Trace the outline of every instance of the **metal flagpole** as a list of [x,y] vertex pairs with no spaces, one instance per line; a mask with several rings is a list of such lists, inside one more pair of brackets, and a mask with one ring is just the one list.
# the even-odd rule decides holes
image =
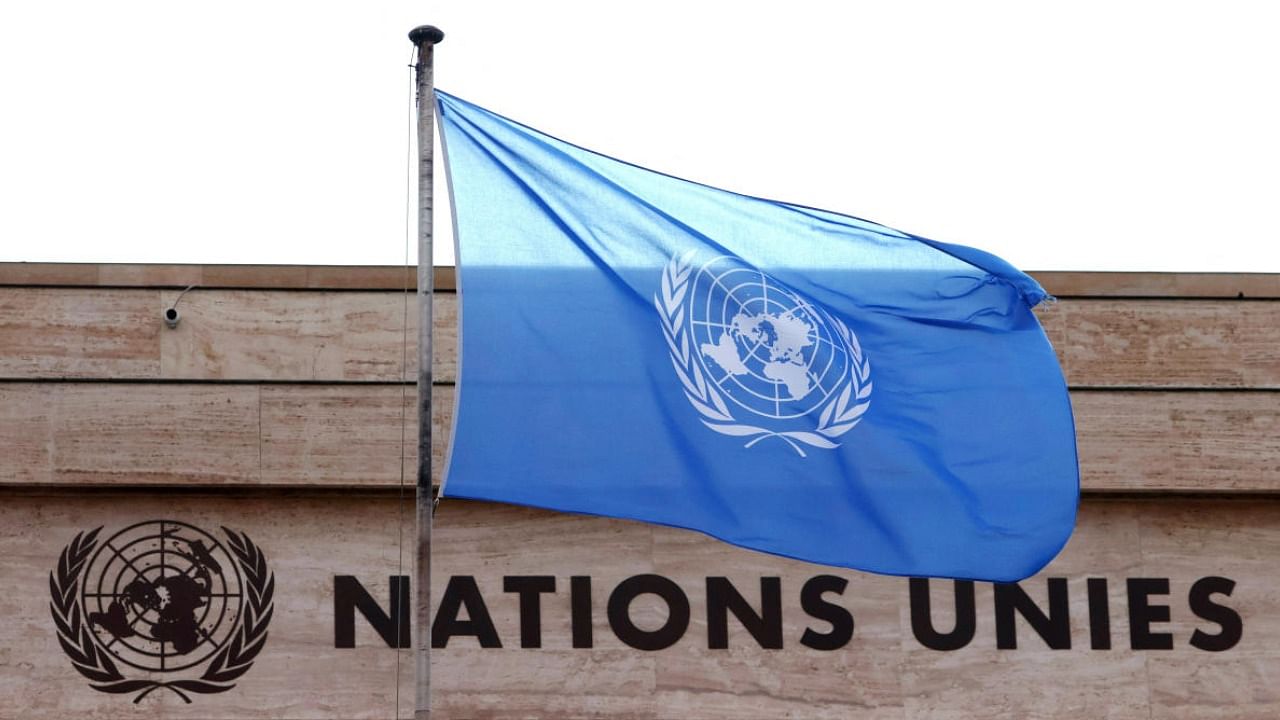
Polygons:
[[433,46],[442,41],[444,34],[436,27],[423,25],[412,30],[408,37],[418,50],[416,67],[418,123],[417,132],[419,157],[417,295],[419,312],[418,420],[419,424],[416,502],[417,531],[415,576],[412,582],[415,594],[414,638],[415,660],[415,720],[430,720],[430,645],[431,599],[430,587],[432,516],[434,505],[431,466],[432,316],[433,271],[432,234],[433,186],[432,182],[434,101],[433,90]]

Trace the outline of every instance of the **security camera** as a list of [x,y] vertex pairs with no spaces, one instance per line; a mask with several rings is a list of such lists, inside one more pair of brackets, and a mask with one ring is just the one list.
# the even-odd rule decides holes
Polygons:
[[196,287],[195,285],[191,285],[178,294],[171,306],[163,311],[162,316],[163,321],[168,328],[175,329],[178,325],[181,319],[177,307],[184,295]]

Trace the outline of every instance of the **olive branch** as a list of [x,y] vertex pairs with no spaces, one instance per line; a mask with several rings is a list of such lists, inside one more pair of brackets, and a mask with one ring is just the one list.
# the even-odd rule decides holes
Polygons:
[[156,689],[167,688],[190,704],[191,698],[182,691],[205,694],[226,692],[236,686],[233,682],[249,670],[264,646],[273,610],[274,575],[268,571],[264,555],[246,536],[223,527],[236,560],[246,579],[246,603],[242,621],[227,644],[214,656],[200,679],[183,679],[161,682],[148,679],[129,679],[122,675],[106,651],[100,647],[78,600],[81,572],[97,545],[99,527],[86,533],[80,533],[62,550],[56,570],[50,574],[51,614],[55,622],[59,642],[78,672],[93,682],[92,689],[114,694],[139,693],[133,700],[135,704]]
[[80,533],[62,550],[56,570],[49,575],[51,595],[50,611],[55,623],[59,642],[77,671],[90,680],[108,685],[94,687],[98,689],[127,681],[120,673],[108,654],[97,646],[87,619],[82,617],[80,605],[77,601],[79,593],[79,577],[88,559],[96,547],[101,526],[93,530]]
[[825,406],[813,431],[775,431],[741,422],[735,417],[716,386],[706,378],[693,343],[685,312],[694,251],[673,257],[663,270],[659,292],[653,297],[673,365],[687,400],[701,416],[700,421],[714,431],[726,435],[750,438],[744,447],[750,447],[767,438],[775,437],[784,441],[802,457],[807,457],[800,444],[827,449],[839,447],[831,438],[838,438],[858,424],[869,407],[872,384],[870,380],[870,361],[865,356],[856,336],[840,318],[832,318],[836,331],[850,356],[849,371],[838,394]]

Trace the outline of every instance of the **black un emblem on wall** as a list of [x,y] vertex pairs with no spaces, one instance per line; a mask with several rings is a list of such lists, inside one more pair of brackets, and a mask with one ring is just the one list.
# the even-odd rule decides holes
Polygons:
[[221,693],[233,688],[237,679],[248,671],[264,646],[273,609],[274,575],[269,571],[263,553],[243,534],[222,527],[226,543],[198,527],[171,520],[156,520],[134,524],[101,541],[100,528],[78,534],[62,552],[56,569],[50,574],[51,611],[61,645],[77,671],[91,681],[90,686],[105,693],[135,694],[135,703],[159,688],[170,690],[189,703],[191,693]]

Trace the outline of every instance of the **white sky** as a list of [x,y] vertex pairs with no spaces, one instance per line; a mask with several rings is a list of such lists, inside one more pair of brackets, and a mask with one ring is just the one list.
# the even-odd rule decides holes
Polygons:
[[[669,173],[755,195],[847,212],[928,237],[987,249],[1026,269],[1280,271],[1280,94],[1275,89],[1280,50],[1275,34],[1280,6],[1264,2],[714,2],[647,0],[640,2],[401,2],[45,2],[0,5],[0,260],[250,263],[397,264],[404,261],[409,28],[431,22],[447,32],[435,61],[439,87],[578,144]],[[437,212],[437,262],[453,262],[447,213]]]

